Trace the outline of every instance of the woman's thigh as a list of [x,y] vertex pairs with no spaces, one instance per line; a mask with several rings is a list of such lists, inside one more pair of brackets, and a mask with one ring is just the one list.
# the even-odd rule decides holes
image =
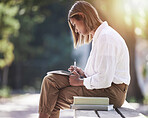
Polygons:
[[74,103],[73,102],[73,96],[77,96],[92,97],[106,97],[105,93],[104,95],[104,90],[102,89],[98,90],[100,89],[93,90],[89,90],[87,89],[83,86],[76,87],[72,86],[68,86],[70,87],[67,87],[63,89],[60,90],[58,98],[56,105],[56,109],[63,109],[68,108],[68,109],[70,108],[70,104]]
[[114,105],[114,107],[121,107],[122,103],[123,104],[126,97],[127,90],[124,88],[126,88],[124,84],[118,84],[120,85],[114,84],[112,84],[111,87],[102,89],[97,89],[89,90],[85,88],[84,89],[84,96],[88,96],[92,97],[90,96],[97,97],[108,97],[109,99],[109,103]]
[[64,88],[68,86],[70,86],[69,81],[69,77],[64,75],[54,74],[48,74],[50,75],[46,75],[43,80],[43,83],[47,83],[48,85],[48,83],[52,84],[55,88],[60,89]]
[[81,88],[84,88],[80,86],[78,87],[70,86],[65,88],[64,88],[60,90],[56,105],[56,109],[65,109],[65,108],[69,109],[70,108],[70,104],[74,103],[73,102],[73,96],[83,96],[83,89]]
[[77,96],[92,97],[108,97],[109,99],[110,104],[112,104],[116,107],[120,107],[123,103],[125,99],[126,95],[126,92],[123,91],[119,88],[114,85],[111,86],[111,87],[103,89],[96,89],[90,90],[83,86],[79,87],[71,87],[73,86],[67,87],[65,88],[60,90],[59,96],[58,98],[56,107],[63,109],[66,108],[70,108],[70,104],[74,103],[73,102],[73,96]]

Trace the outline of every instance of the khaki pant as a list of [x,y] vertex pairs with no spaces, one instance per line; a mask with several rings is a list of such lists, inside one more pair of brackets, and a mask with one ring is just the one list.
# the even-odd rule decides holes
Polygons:
[[69,109],[71,104],[73,103],[73,96],[83,96],[92,97],[90,96],[97,97],[107,97],[109,98],[109,102],[110,104],[114,104],[114,107],[120,107],[123,103],[126,97],[127,90],[128,86],[124,84],[116,84],[112,83],[111,87],[103,89],[95,89],[91,90],[87,89],[83,86],[76,87],[72,86],[70,86],[68,76],[54,74],[50,74],[50,75],[45,76],[43,80],[42,85],[40,97],[39,109],[39,113],[43,112],[44,113],[48,113],[50,116],[50,118],[59,118],[59,113],[60,109]]

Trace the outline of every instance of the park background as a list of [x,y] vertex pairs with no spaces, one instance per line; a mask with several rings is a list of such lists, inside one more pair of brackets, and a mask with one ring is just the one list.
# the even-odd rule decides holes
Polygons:
[[[16,94],[35,93],[40,93],[41,81],[48,71],[62,69],[67,70],[69,66],[73,64],[74,59],[78,60],[77,61],[77,65],[84,69],[91,48],[91,44],[85,45],[77,49],[73,49],[73,42],[72,37],[67,21],[68,11],[76,0],[0,0],[0,96],[1,98],[14,96],[12,95]],[[128,102],[137,102],[143,104],[148,104],[148,36],[148,0],[85,0],[92,4],[97,10],[101,19],[104,21],[108,21],[109,25],[119,32],[126,42],[130,53],[130,67],[131,81],[128,92],[127,97]]]

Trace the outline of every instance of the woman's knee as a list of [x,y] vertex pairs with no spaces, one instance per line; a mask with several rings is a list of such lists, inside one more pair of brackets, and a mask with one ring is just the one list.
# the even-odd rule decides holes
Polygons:
[[52,75],[47,75],[43,78],[42,83],[42,87],[45,86],[55,85],[53,83]]
[[48,82],[49,82],[49,80],[50,76],[48,75],[47,75],[43,78],[42,83],[43,84],[44,84]]

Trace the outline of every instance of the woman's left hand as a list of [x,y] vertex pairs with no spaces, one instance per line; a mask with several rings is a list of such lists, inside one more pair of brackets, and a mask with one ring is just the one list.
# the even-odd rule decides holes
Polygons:
[[83,80],[78,79],[80,78],[80,76],[74,69],[73,73],[69,76],[69,81],[71,86],[83,86]]

